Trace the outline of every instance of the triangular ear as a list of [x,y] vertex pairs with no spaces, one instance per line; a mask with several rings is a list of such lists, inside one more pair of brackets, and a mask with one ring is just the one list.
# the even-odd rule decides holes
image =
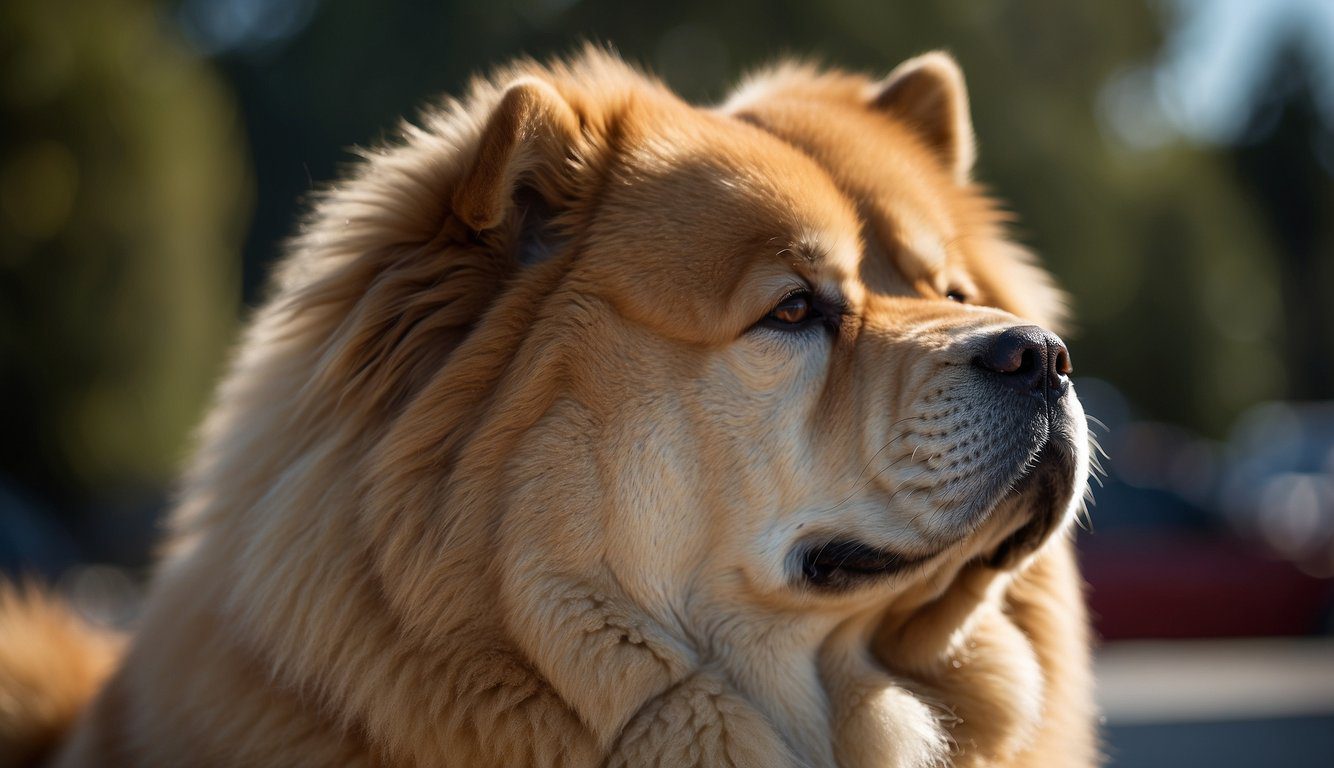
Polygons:
[[517,185],[521,178],[528,178],[537,192],[550,199],[559,180],[568,170],[564,166],[580,135],[579,119],[566,101],[554,88],[535,78],[524,78],[513,83],[505,91],[483,129],[476,156],[453,196],[454,214],[474,231],[484,231],[500,225],[513,205]]
[[871,103],[873,107],[889,113],[915,131],[938,156],[960,185],[967,182],[975,159],[975,142],[969,110],[967,93],[962,72],[952,57],[945,53],[937,51],[918,56],[901,64],[874,88]]

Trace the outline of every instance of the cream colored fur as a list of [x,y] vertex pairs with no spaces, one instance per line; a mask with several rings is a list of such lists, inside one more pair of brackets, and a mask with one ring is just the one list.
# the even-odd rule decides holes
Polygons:
[[[906,64],[884,82],[790,65],[755,76],[722,108],[695,109],[609,55],[591,50],[567,64],[518,64],[474,85],[468,97],[427,114],[322,196],[244,337],[208,418],[132,648],[71,730],[53,765],[270,766],[1082,766],[1096,762],[1083,600],[1065,524],[1034,552],[996,569],[982,558],[1028,519],[1022,500],[1003,502],[982,522],[960,523],[954,479],[983,470],[962,446],[985,430],[959,350],[984,334],[1022,322],[1060,323],[1062,299],[1030,257],[1004,239],[999,213],[968,181],[974,149],[961,76],[941,54]],[[791,546],[814,532],[847,533],[913,553],[951,541],[925,568],[846,592],[822,593],[793,582]],[[834,334],[785,338],[752,328],[796,280],[842,293],[851,313]],[[944,300],[949,285],[965,287],[974,307]]]

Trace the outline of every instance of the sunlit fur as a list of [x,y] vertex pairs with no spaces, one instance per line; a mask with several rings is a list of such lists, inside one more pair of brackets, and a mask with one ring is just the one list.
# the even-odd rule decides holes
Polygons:
[[[467,98],[430,111],[321,197],[244,336],[207,421],[132,648],[70,733],[55,765],[700,766],[1082,766],[1096,761],[1081,587],[1066,534],[1088,471],[1083,419],[1073,402],[1071,500],[1062,499],[1056,533],[1014,563],[988,568],[985,557],[1028,519],[1027,500],[981,482],[1006,453],[1007,410],[983,390],[967,364],[979,338],[1017,323],[1058,324],[1063,301],[1030,257],[1005,239],[997,209],[967,181],[973,150],[961,77],[939,54],[902,69],[922,78],[890,99],[872,79],[787,65],[755,76],[723,107],[696,109],[608,54],[592,50],[563,65],[518,64],[474,85]],[[800,584],[790,554],[806,537],[836,535],[933,557],[928,565],[836,594]],[[792,333],[756,324],[801,281],[843,298],[848,312],[835,326]],[[932,116],[936,97],[951,108],[931,133],[896,110]],[[541,199],[548,218],[533,236],[524,199]],[[944,299],[952,285],[968,293],[970,306]]]

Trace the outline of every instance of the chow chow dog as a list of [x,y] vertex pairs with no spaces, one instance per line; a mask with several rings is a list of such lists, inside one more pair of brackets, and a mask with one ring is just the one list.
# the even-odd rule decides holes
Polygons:
[[696,108],[610,53],[591,49],[566,61],[512,64],[410,125],[320,196],[244,336],[205,425],[141,619],[123,655],[37,594],[10,592],[0,617],[0,727],[12,755],[47,744],[54,766],[999,766],[1089,766],[1097,761],[1086,621],[1068,530],[1085,493],[1090,447],[1060,328],[1063,296],[1029,254],[1005,238],[1005,214],[969,180],[975,152],[964,81],[953,59],[936,52],[907,61],[882,80],[788,63],[750,77],[720,107]]

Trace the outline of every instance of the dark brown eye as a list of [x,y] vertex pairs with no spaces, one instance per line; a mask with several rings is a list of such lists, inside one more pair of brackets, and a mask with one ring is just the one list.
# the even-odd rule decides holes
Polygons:
[[793,325],[802,324],[811,317],[813,310],[811,299],[809,295],[800,293],[788,297],[781,302],[771,311],[768,318],[782,324]]
[[946,292],[945,296],[949,300],[961,303],[964,303],[968,300],[965,294],[957,290],[951,290]]

